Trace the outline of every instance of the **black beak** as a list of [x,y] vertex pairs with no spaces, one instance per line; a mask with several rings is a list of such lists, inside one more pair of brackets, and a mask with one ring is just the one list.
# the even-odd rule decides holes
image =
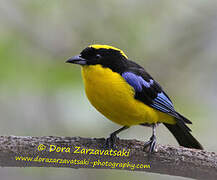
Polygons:
[[83,58],[79,55],[77,55],[67,60],[66,63],[70,63],[82,65],[86,65],[86,59]]

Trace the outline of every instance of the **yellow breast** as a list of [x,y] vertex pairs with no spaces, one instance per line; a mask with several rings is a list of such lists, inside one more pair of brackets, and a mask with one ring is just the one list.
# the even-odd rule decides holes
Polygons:
[[134,98],[134,94],[135,94],[134,90],[119,74],[114,72],[108,68],[104,68],[100,65],[92,65],[88,66],[82,66],[82,75],[84,82],[86,95],[93,106],[100,112],[109,119],[121,125],[129,125],[127,126],[135,125],[143,123],[148,123],[150,124],[160,122],[165,122],[173,124],[175,122],[172,117],[164,113],[159,112],[139,101]]

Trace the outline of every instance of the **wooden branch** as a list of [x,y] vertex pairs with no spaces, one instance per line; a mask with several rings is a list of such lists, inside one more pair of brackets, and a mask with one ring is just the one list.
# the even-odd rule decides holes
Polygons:
[[59,167],[82,168],[114,169],[120,169],[134,171],[142,171],[186,177],[200,179],[217,179],[217,154],[213,152],[208,152],[199,150],[180,147],[175,147],[167,145],[157,145],[157,152],[149,156],[146,152],[143,152],[143,144],[145,143],[135,140],[116,140],[117,149],[112,150],[102,148],[105,142],[105,138],[98,138],[64,137],[55,137],[51,136],[43,137],[28,137],[6,136],[0,136],[0,167]]

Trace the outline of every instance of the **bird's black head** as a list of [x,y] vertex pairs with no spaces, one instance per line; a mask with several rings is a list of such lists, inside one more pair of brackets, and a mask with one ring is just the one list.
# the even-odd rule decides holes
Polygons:
[[117,48],[111,46],[105,45],[101,45],[95,44],[97,45],[91,45],[84,49],[80,54],[80,55],[75,56],[66,61],[68,63],[78,64],[83,66],[87,65],[98,65],[98,64],[103,66],[109,68],[115,72],[121,73],[124,69],[126,65],[126,62],[128,58],[124,53],[123,51]]

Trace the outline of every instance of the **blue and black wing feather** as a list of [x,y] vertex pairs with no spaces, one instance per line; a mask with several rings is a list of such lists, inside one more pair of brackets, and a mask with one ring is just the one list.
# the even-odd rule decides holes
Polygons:
[[140,66],[137,64],[133,62],[129,61],[130,65],[127,71],[123,72],[122,76],[127,82],[129,84],[134,88],[135,92],[135,99],[136,99],[151,107],[164,113],[166,113],[178,119],[182,120],[186,123],[191,123],[191,121],[190,121],[181,115],[177,112],[175,110],[172,102],[168,96],[163,90],[159,84]]

